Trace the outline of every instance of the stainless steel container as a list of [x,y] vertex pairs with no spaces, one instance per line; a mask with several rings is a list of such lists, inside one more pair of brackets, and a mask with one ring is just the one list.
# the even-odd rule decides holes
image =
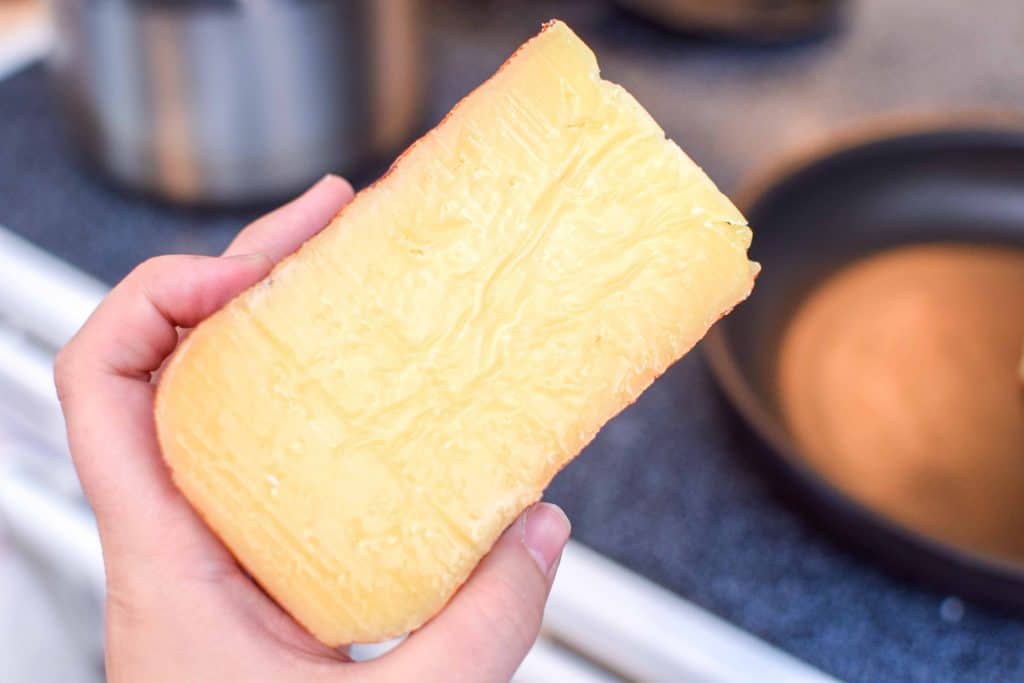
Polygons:
[[58,40],[50,62],[70,130],[88,156],[120,183],[176,201],[206,203],[270,200],[294,191],[327,171],[347,172],[373,157],[393,152],[407,141],[417,126],[425,76],[422,31],[416,0],[52,0]]

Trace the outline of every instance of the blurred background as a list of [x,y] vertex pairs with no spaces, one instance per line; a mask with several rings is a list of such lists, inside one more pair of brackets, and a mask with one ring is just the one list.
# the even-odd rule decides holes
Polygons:
[[[0,0],[0,681],[102,681],[102,570],[89,514],[70,470],[48,374],[53,354],[107,289],[148,256],[172,252],[217,254],[244,224],[330,170],[364,186],[552,17],[563,19],[596,51],[605,77],[624,85],[719,186],[747,209],[790,170],[828,150],[894,134],[948,127],[997,132],[1008,153],[982,170],[988,184],[971,196],[984,197],[994,182],[1003,194],[1000,240],[1020,244],[1024,213],[1020,127],[1024,88],[1024,3],[1016,0],[536,0],[512,3],[493,0],[179,0]],[[990,597],[1024,594],[1021,568],[940,549],[930,556],[898,529],[886,552],[862,551],[797,490],[808,482],[777,474],[779,442],[756,438],[719,389],[705,356],[694,352],[678,363],[556,479],[547,495],[570,513],[576,539],[555,592],[543,640],[520,673],[521,680],[909,680],[1016,680],[1024,675],[1024,612]],[[839,523],[862,524],[860,499],[830,490],[841,499]],[[1022,431],[1009,431],[1004,451],[1024,455]],[[619,597],[597,607],[590,598],[598,588]],[[759,254],[757,236],[753,252],[770,274],[772,249]],[[1004,304],[1024,321],[1024,298]],[[832,205],[818,206],[826,236]],[[1008,401],[1020,401],[1015,380],[1006,382]],[[988,216],[986,200],[972,200],[972,211]]]

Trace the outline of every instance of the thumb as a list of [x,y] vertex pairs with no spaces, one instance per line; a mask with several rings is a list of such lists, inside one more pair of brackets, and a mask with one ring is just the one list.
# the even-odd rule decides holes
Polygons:
[[546,601],[562,551],[570,534],[570,523],[561,508],[547,503],[540,503],[526,510],[506,531],[469,579],[440,614],[380,663],[410,673],[406,680],[506,682],[511,678],[538,636]]

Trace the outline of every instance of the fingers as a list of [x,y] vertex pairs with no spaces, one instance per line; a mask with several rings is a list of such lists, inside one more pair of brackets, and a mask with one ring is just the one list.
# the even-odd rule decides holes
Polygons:
[[334,175],[327,175],[302,195],[291,202],[260,218],[241,231],[225,252],[226,256],[245,253],[264,253],[275,262],[297,250],[304,242],[324,228],[331,220],[353,197],[353,190],[347,181]]
[[177,342],[176,327],[194,325],[268,272],[273,264],[263,255],[228,258],[169,256],[148,260],[114,288],[75,337],[59,354],[55,367],[55,379],[67,422],[69,443],[83,487],[95,511],[104,542],[104,552],[113,549],[116,554],[152,555],[154,546],[175,538],[174,529],[185,531],[181,543],[206,543],[205,539],[192,533],[202,528],[171,483],[157,448],[152,413],[153,385],[149,383],[149,373],[158,368]]
[[426,681],[509,681],[539,634],[544,608],[562,550],[569,537],[570,525],[564,513],[555,505],[540,503],[527,510],[502,536],[489,554],[441,614],[381,661],[381,665],[416,674],[413,679]]
[[[328,176],[291,203],[253,223],[241,232],[222,259],[184,256],[162,257],[144,263],[117,286],[58,357],[55,375],[68,426],[69,442],[86,493],[97,514],[106,556],[110,550],[120,559],[132,555],[156,561],[190,553],[183,546],[197,546],[191,557],[212,557],[216,566],[225,554],[172,484],[157,447],[152,415],[153,387],[149,379],[178,344],[178,328],[194,326],[268,273],[274,262],[298,248],[308,238],[323,228],[352,196],[352,189],[343,179]],[[202,571],[203,562],[196,562],[197,571]]]
[[158,368],[177,344],[177,327],[191,327],[217,310],[240,292],[266,275],[274,264],[263,254],[249,254],[225,259],[196,256],[164,256],[151,259],[140,265],[112,290],[61,355],[62,365],[73,364],[78,371],[84,365],[113,374],[149,380],[148,374]]

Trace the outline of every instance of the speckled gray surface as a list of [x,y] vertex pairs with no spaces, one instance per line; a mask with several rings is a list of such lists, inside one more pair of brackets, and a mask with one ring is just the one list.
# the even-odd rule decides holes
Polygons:
[[[1002,681],[1024,679],[1024,622],[969,604],[958,621],[941,618],[943,596],[879,571],[808,524],[752,465],[757,456],[740,438],[699,354],[690,354],[602,432],[586,452],[557,478],[548,496],[563,505],[573,519],[577,538],[752,632],[843,679],[854,681]],[[437,8],[439,77],[433,89],[431,116],[436,118],[489,71],[544,18],[563,15],[596,47],[609,77],[624,82],[725,189],[734,189],[739,177],[783,154],[875,115],[1021,106],[1024,96],[1024,4],[1017,0],[991,0],[975,5],[956,0],[867,0],[854,4],[850,23],[828,39],[776,50],[717,46],[679,41],[593,3],[489,3],[492,15]],[[148,255],[170,251],[215,252],[255,210],[210,213],[175,209],[120,194],[71,162],[58,132],[42,71],[34,68],[0,84],[0,222],[111,283]]]

